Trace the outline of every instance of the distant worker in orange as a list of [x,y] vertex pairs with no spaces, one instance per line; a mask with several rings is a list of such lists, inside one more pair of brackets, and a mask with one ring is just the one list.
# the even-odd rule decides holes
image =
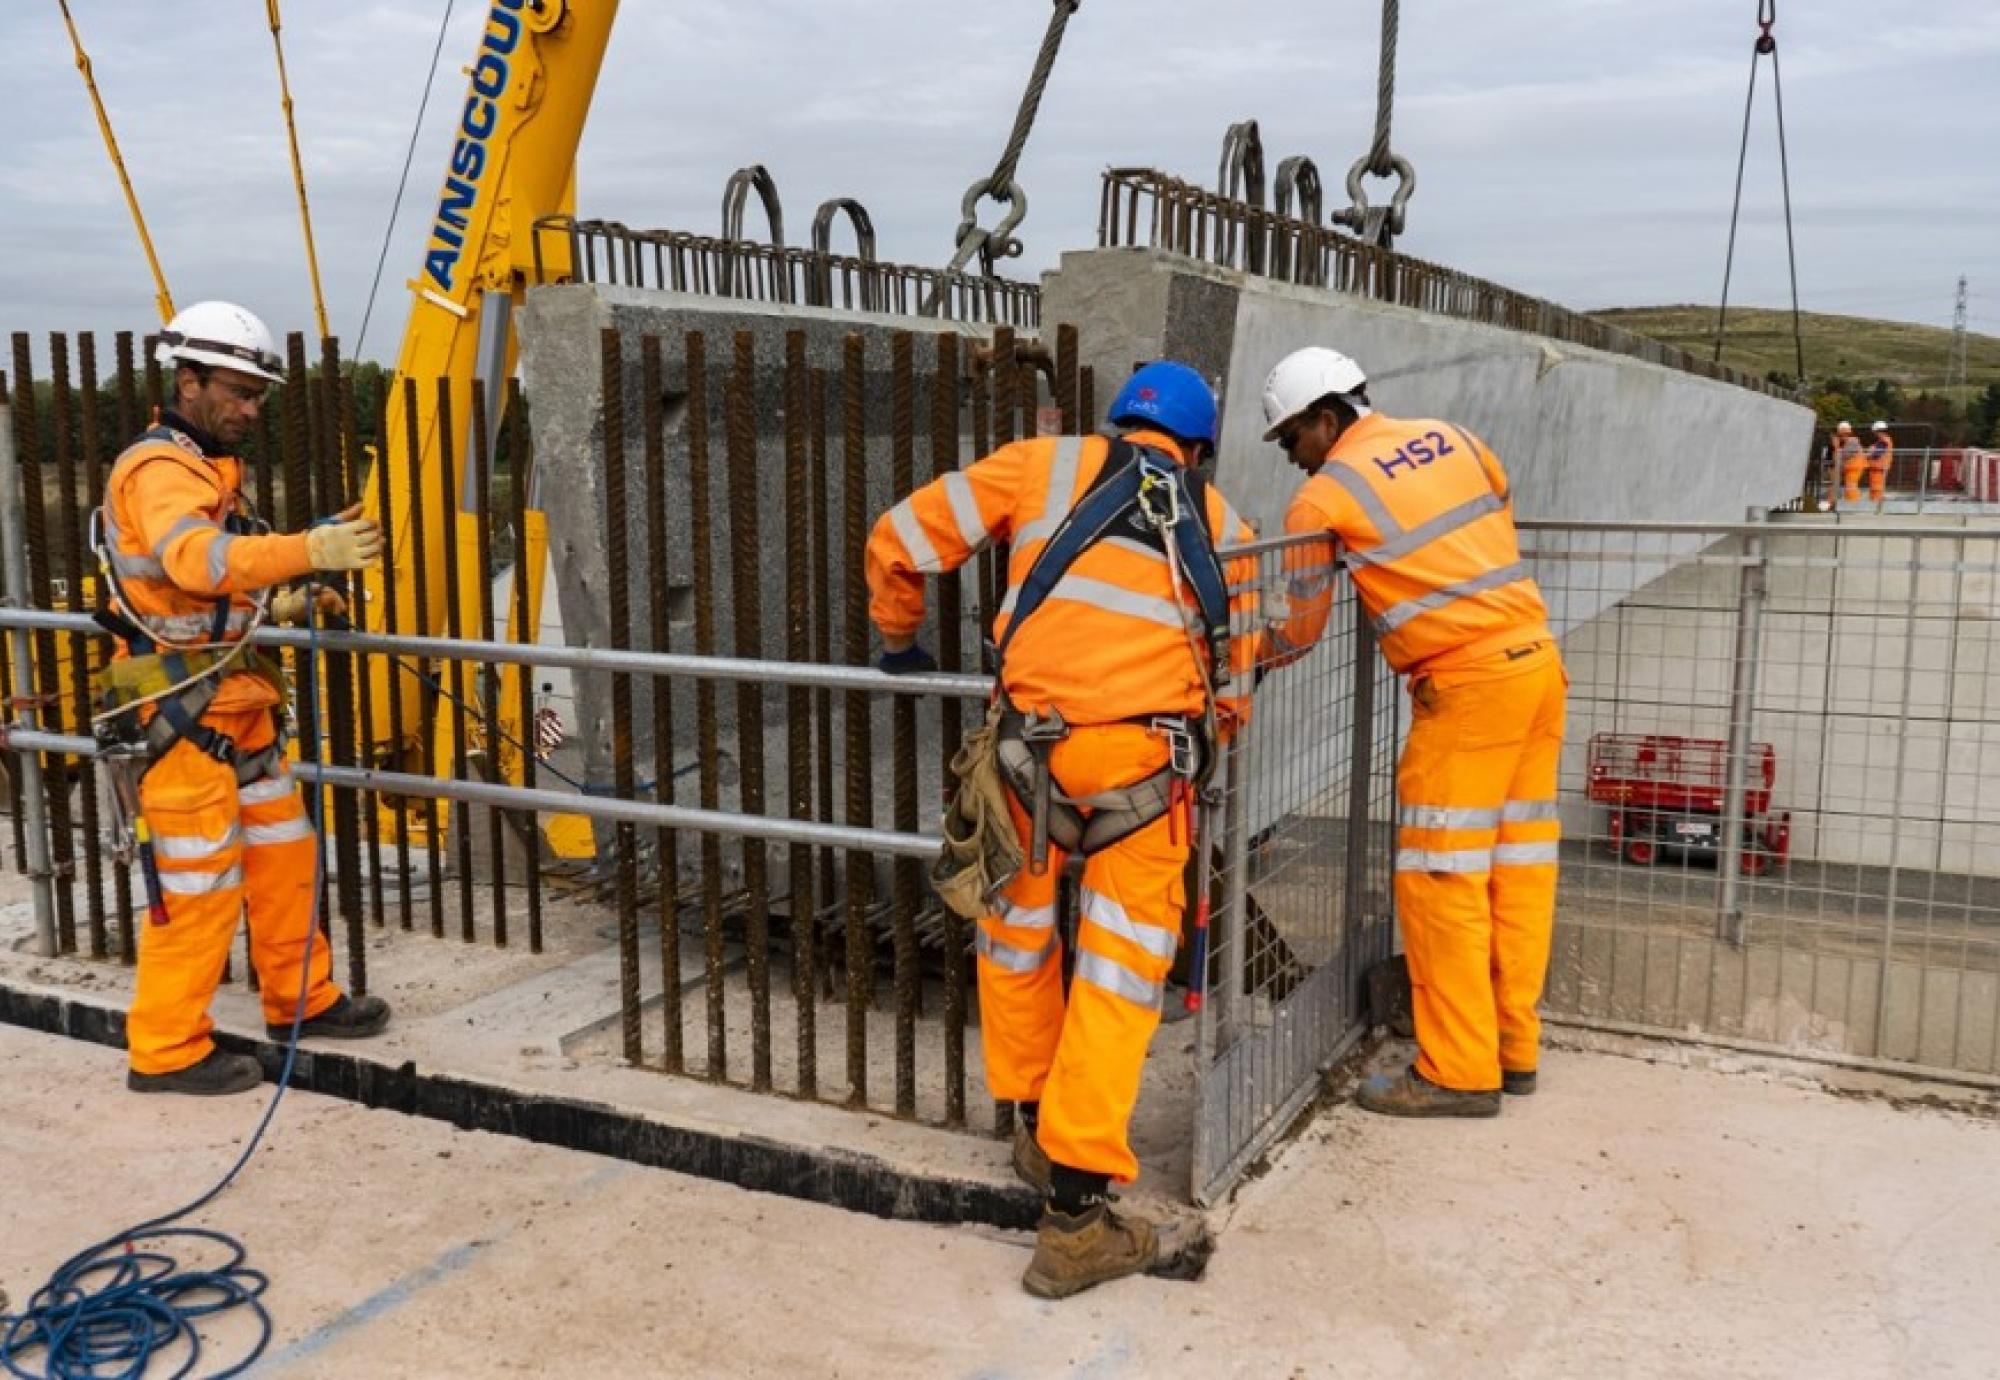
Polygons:
[[[1250,539],[1254,533],[1196,467],[1216,446],[1216,399],[1191,367],[1158,361],[1134,373],[1107,413],[1123,436],[1047,437],[1015,442],[916,491],[877,520],[866,552],[871,615],[887,649],[877,665],[893,673],[936,668],[915,639],[924,618],[923,577],[952,571],[992,543],[1008,544],[1008,588],[992,630],[999,651],[1000,761],[1016,835],[1028,860],[975,928],[985,1074],[993,1096],[1016,1104],[1015,1171],[1047,1196],[1024,1286],[1039,1297],[1060,1297],[1149,1267],[1159,1247],[1151,1225],[1110,1210],[1109,1187],[1138,1175],[1127,1131],[1182,930],[1195,789],[1219,737],[1246,711],[1257,637],[1228,638],[1232,611],[1247,621],[1254,607],[1254,561],[1221,568],[1214,547]],[[1073,980],[1065,1002],[1057,882],[1068,852],[1084,856]]]
[[1887,480],[1894,453],[1894,446],[1888,422],[1878,419],[1871,425],[1871,441],[1865,453],[1868,474],[1870,497],[1879,509],[1884,500]]
[[[1535,1009],[1548,963],[1558,869],[1557,769],[1563,737],[1567,679],[1536,582],[1520,559],[1508,478],[1493,451],[1465,429],[1445,421],[1392,419],[1372,409],[1362,368],[1335,350],[1310,347],[1283,358],[1263,386],[1266,433],[1309,478],[1293,499],[1285,521],[1288,533],[1333,533],[1387,662],[1408,678],[1413,720],[1399,767],[1395,894],[1411,981],[1419,1057],[1404,1073],[1364,1081],[1356,1100],[1367,1110],[1398,1116],[1492,1116],[1500,1111],[1502,1093],[1534,1092],[1541,1030]],[[1331,605],[1331,570],[1295,570],[1288,617],[1269,629],[1278,660],[1302,654],[1320,636]]]
[[[180,311],[160,335],[155,356],[171,369],[171,405],[114,463],[94,534],[121,645],[99,684],[101,716],[137,771],[141,853],[151,913],[140,935],[135,993],[127,1024],[132,1090],[210,1095],[248,1091],[263,1080],[258,1059],[217,1049],[208,1010],[238,925],[246,915],[265,1019],[273,1038],[286,1036],[295,1017],[316,884],[314,831],[283,753],[281,669],[241,639],[262,620],[300,621],[311,591],[275,588],[313,572],[361,570],[380,559],[381,532],[354,508],[303,533],[275,534],[249,509],[237,448],[258,418],[269,387],[283,381],[274,341],[262,321],[240,306],[210,300]],[[350,998],[331,981],[329,944],[313,943],[302,1033],[307,1036],[367,1037],[384,1029],[390,1010],[380,997]],[[320,606],[338,608],[338,598],[326,590]]]
[[1843,499],[1850,504],[1860,502],[1860,481],[1865,465],[1862,448],[1851,423],[1844,420],[1838,424],[1832,444],[1833,469],[1840,477]]

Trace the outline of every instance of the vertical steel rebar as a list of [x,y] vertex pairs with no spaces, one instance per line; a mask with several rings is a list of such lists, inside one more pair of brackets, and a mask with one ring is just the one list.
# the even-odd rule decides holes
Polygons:
[[[494,566],[492,544],[492,438],[489,434],[485,380],[474,378],[472,392],[472,489],[476,544],[478,616],[481,640],[492,641],[495,629]],[[505,821],[499,808],[486,808],[492,914],[492,943],[505,949],[508,939]],[[477,673],[487,775],[496,782],[505,782],[500,721],[500,672],[497,666],[481,663]]]
[[[539,640],[533,617],[527,514],[531,473],[527,416],[519,379],[508,380],[506,416],[512,419],[508,430],[509,442],[511,518],[515,537],[516,562],[513,583],[516,622],[522,644],[532,646]],[[542,903],[540,881],[541,836],[538,818],[531,812],[524,812],[524,873],[530,953],[540,954],[543,949]],[[522,737],[520,752],[522,783],[527,789],[535,789],[538,748],[532,665],[522,664],[517,672],[518,720]]]
[[[304,336],[294,331],[287,336],[287,369],[282,408],[283,446],[285,465],[285,531],[305,531],[313,520],[309,392],[310,383]],[[316,752],[320,741],[318,670],[302,651],[293,655],[296,712],[299,742],[312,744]],[[327,823],[322,817],[325,792],[317,786],[304,793],[315,829],[324,829]],[[323,904],[320,911],[324,928],[328,910]],[[326,878],[320,879],[323,898]]]
[[[59,951],[54,869],[50,851],[48,800],[40,754],[24,752],[17,757],[18,769],[8,776],[21,778],[17,817],[22,823],[17,839],[23,869],[30,878],[37,948],[42,957],[54,957]],[[0,606],[21,608],[35,606],[27,557],[32,549],[25,531],[25,505],[21,491],[22,474],[18,465],[13,414],[0,387]],[[24,630],[13,629],[3,639],[10,646],[11,668],[18,676],[22,693],[6,706],[14,720],[30,731],[38,726],[34,638]]]
[[[915,1046],[919,980],[915,919],[923,887],[921,871],[913,859],[897,859],[892,866],[891,912],[894,949],[896,1112],[912,1118],[916,1110]],[[891,503],[901,502],[914,488],[915,415],[914,340],[907,331],[898,331],[891,339]],[[914,833],[918,826],[916,724],[916,701],[910,696],[895,696],[891,706],[892,744],[892,806],[895,829]]]
[[[54,458],[57,475],[63,575],[66,588],[65,604],[72,612],[85,610],[82,551],[86,541],[78,498],[73,399],[70,380],[67,338],[57,332],[50,335],[51,401]],[[97,774],[89,761],[79,761],[75,767],[81,818],[89,957],[100,959],[108,956]],[[65,716],[52,716],[70,732],[88,733],[91,714],[90,673],[97,637],[75,632],[69,638],[71,695]]]
[[[733,556],[731,588],[736,655],[747,660],[762,656],[758,442],[754,410],[756,385],[755,333],[745,329],[736,333],[734,366],[727,399],[728,489],[731,508],[729,538]],[[746,926],[747,966],[752,1008],[752,1091],[768,1091],[771,1085],[769,950],[769,889],[766,846],[761,840],[743,839],[741,846],[747,909]],[[762,816],[766,808],[766,767],[762,685],[744,680],[736,686],[737,734],[740,761],[739,808],[747,815]]]
[[[447,636],[456,641],[464,638],[464,613],[459,555],[459,486],[455,443],[456,433],[449,378],[437,379],[437,478],[440,506],[438,517],[443,526],[443,572]],[[462,801],[453,804],[449,829],[455,852],[461,942],[471,943],[476,939],[474,908],[470,805]],[[447,667],[454,777],[463,781],[469,776],[467,698],[463,660],[453,657]]]
[[1095,374],[1093,366],[1084,365],[1078,371],[1079,417],[1077,430],[1087,433],[1094,424],[1097,416],[1095,390]]
[[[952,1127],[964,1126],[966,1111],[965,1029],[967,989],[968,936],[965,919],[940,906],[944,987],[945,1123]],[[931,382],[930,476],[934,480],[959,468],[959,361],[958,336],[942,332],[936,338],[936,366]],[[960,673],[964,668],[963,582],[957,570],[938,580],[938,663],[944,673]],[[955,696],[940,700],[940,782],[950,789],[950,766],[963,738],[963,706]]]
[[[972,452],[977,458],[989,455],[993,449],[992,415],[995,373],[990,358],[982,360],[975,347],[971,358]],[[989,634],[992,618],[998,607],[998,597],[994,593],[996,581],[1004,577],[1004,567],[999,560],[1000,551],[990,544],[978,557],[973,592],[976,655],[984,662],[984,640]]]
[[[99,424],[103,402],[98,373],[94,335],[86,332],[79,339],[79,363],[82,392],[82,417],[81,440],[85,464],[85,487],[94,502],[103,502],[106,481],[105,452]],[[113,909],[117,919],[117,951],[121,962],[129,964],[137,961],[130,873],[128,867],[114,866],[111,870],[113,889]],[[100,667],[108,661],[110,646],[102,639],[93,639],[92,667]],[[129,362],[129,333],[121,333],[120,342]],[[99,603],[106,602],[106,592],[99,590]]]
[[1055,391],[1056,403],[1061,413],[1063,435],[1076,435],[1079,428],[1079,358],[1078,328],[1068,322],[1057,326],[1055,362]]
[[[828,415],[829,379],[825,370],[814,368],[810,376],[810,479],[813,659],[822,665],[833,663],[833,593],[838,573],[834,557],[836,515],[832,505]],[[831,822],[835,817],[834,726],[833,695],[830,690],[813,691],[818,819]],[[820,849],[816,856],[817,900],[830,908],[839,891],[839,863],[832,849]],[[819,955],[816,950],[812,961],[817,968]]]
[[[387,402],[386,389],[375,410],[377,453],[374,471],[379,519],[382,525],[385,550],[394,551],[396,534],[392,529],[392,490],[393,450],[387,430]],[[398,916],[401,930],[410,931],[413,925],[410,859],[409,801],[397,800],[392,803],[396,853]],[[385,681],[389,720],[393,731],[388,747],[397,770],[403,769],[399,738],[403,718],[403,668],[409,664],[400,658],[391,659]],[[402,632],[397,590],[399,581],[386,573],[382,582],[383,604],[379,626],[394,636]]]
[[[20,462],[22,514],[29,583],[27,598],[35,608],[51,609],[51,537],[47,521],[44,474],[41,463],[29,336],[18,332],[12,338],[15,392],[16,448]],[[59,884],[55,889],[56,935],[59,953],[70,954],[76,950],[74,899],[74,832],[66,786],[67,772],[59,754],[44,754],[39,769],[46,783],[52,865]],[[58,643],[54,633],[38,632],[34,636],[33,678],[16,687],[17,696],[35,698],[50,711],[50,722],[61,724]],[[16,658],[27,667],[28,658]]]
[[[625,648],[632,646],[628,511],[626,480],[622,335],[616,327],[605,327],[600,332],[603,456],[602,472],[605,482],[609,633],[613,647]],[[615,884],[620,962],[621,1021],[624,1057],[630,1064],[642,1063],[640,960],[637,908],[636,825],[621,820],[614,826]],[[632,725],[633,711],[630,675],[613,672],[611,682],[614,791],[619,799],[630,800],[636,796]]]
[[[786,545],[786,657],[799,663],[811,659],[813,586],[825,587],[825,575],[814,581],[811,543],[800,536],[824,531],[824,521],[810,503],[807,442],[810,381],[804,331],[793,330],[786,333],[784,389],[784,529],[792,536]],[[787,848],[787,909],[790,917],[797,1044],[797,1093],[808,1099],[817,1097],[816,945],[818,904],[813,851],[794,843]],[[795,685],[787,690],[787,770],[789,818],[800,821],[813,819],[812,692]]]
[[[364,801],[355,791],[339,790],[332,792],[337,898],[346,942],[350,982],[355,992],[366,993],[366,940],[361,873],[361,828],[358,807]],[[355,446],[354,428],[344,389],[336,340],[323,340],[319,381],[321,425],[319,429],[320,485],[318,511],[322,516],[337,513],[347,507],[346,458]],[[356,760],[355,673],[352,653],[323,657],[331,760],[335,766],[352,767]],[[350,608],[357,608],[356,581],[341,575],[321,578],[345,598]]]
[[[386,919],[381,844],[382,799],[373,789],[360,793],[360,826],[357,837],[366,855],[368,919],[372,928],[383,929]],[[342,406],[350,459],[343,499],[359,500],[365,495],[366,481],[359,468],[364,451],[360,441],[361,421],[350,372],[342,371]],[[358,707],[354,745],[356,761],[372,768],[378,760],[370,737],[375,722],[373,679],[368,658],[359,658],[355,680]],[[365,577],[353,580],[354,599],[347,617],[355,628],[366,633],[380,620],[370,618]],[[379,410],[370,420],[376,439],[378,457],[383,456]],[[386,460],[377,458],[377,469],[386,469]]]
[[[685,343],[688,395],[688,429],[696,652],[709,657],[716,653],[715,605],[706,340],[701,332],[689,332]],[[706,1076],[719,1082],[727,1079],[727,1028],[722,901],[722,863],[719,839],[711,832],[702,833],[700,849],[705,958]],[[719,733],[714,682],[704,679],[696,685],[700,805],[712,811],[720,807]]]
[[[404,413],[409,515],[409,548],[413,553],[413,590],[415,605],[410,621],[415,628],[424,628],[430,610],[425,488],[430,481],[423,468],[416,379],[404,378]],[[443,872],[438,833],[446,813],[442,802],[422,802],[427,873],[426,879],[432,936],[444,937]],[[421,697],[419,744],[422,774],[434,775],[438,767],[436,722],[441,706],[425,662],[419,661]]]
[[[647,506],[645,518],[648,546],[651,646],[656,653],[671,650],[667,534],[669,520],[664,382],[660,338],[649,334],[641,339],[641,376]],[[683,1072],[684,1059],[680,942],[678,912],[679,870],[677,834],[664,826],[655,835],[658,880],[657,917],[662,976],[663,1066],[669,1072]],[[663,803],[675,803],[672,681],[666,676],[652,677],[652,728],[655,799]]]
[[[843,537],[845,658],[848,665],[868,664],[867,596],[862,574],[868,517],[865,393],[865,337],[849,332],[844,341],[843,378]],[[869,917],[873,888],[873,858],[867,854],[849,853],[846,862],[845,958],[847,971],[846,1045],[850,1102],[866,1106],[868,1094],[867,1021],[872,989],[872,940]],[[850,691],[846,693],[843,714],[846,742],[845,812],[847,824],[868,827],[873,823],[871,706],[866,692]]]

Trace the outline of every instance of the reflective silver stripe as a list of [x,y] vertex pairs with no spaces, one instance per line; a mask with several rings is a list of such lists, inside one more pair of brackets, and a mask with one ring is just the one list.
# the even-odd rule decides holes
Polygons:
[[184,516],[176,521],[152,549],[154,557],[163,558],[169,546],[185,533],[202,530],[220,531],[218,524],[207,518],[196,516]]
[[240,866],[233,866],[220,873],[163,871],[158,874],[161,891],[177,895],[206,895],[217,891],[240,887],[242,883],[242,872]]
[[1489,492],[1454,507],[1395,537],[1367,550],[1349,550],[1349,559],[1356,564],[1379,565],[1400,558],[1484,517],[1504,510],[1504,503],[1496,496]]
[[1171,961],[1176,953],[1179,938],[1178,931],[1133,921],[1120,903],[1100,893],[1085,890],[1082,911],[1083,920],[1135,945],[1157,958]]
[[[180,615],[140,615],[139,620],[147,630],[177,641],[186,641],[206,638],[212,629],[213,619],[212,614],[184,614]],[[248,625],[249,611],[232,608],[225,623],[225,634],[240,634]]]
[[1492,851],[1487,849],[1440,851],[1413,849],[1400,849],[1396,857],[1395,870],[1400,872],[1459,873],[1478,873],[1490,871],[1492,863]]
[[1528,579],[1529,573],[1524,565],[1518,561],[1486,572],[1481,575],[1400,603],[1386,610],[1375,622],[1375,632],[1385,636],[1425,613],[1467,597]]
[[211,587],[219,587],[227,577],[228,571],[227,557],[229,548],[237,538],[233,535],[225,533],[216,537],[209,546],[206,559],[207,573]]
[[1053,930],[1056,920],[1056,907],[1054,903],[1036,907],[1022,907],[1014,905],[1003,898],[1000,902],[996,914],[1000,922],[1012,928],[1038,930]]
[[161,562],[149,556],[127,554],[114,550],[109,553],[109,560],[115,572],[121,577],[165,581],[168,577]]
[[313,839],[313,830],[310,820],[302,814],[293,818],[274,823],[247,825],[245,832],[245,842],[251,846],[279,844]]
[[1150,1010],[1158,1010],[1163,1004],[1164,993],[1162,985],[1147,981],[1116,961],[1091,952],[1079,951],[1076,956],[1074,977]]
[[239,802],[244,805],[256,805],[268,803],[282,799],[294,790],[294,779],[288,770],[239,788]]
[[1052,459],[1048,489],[1042,518],[1053,526],[1061,521],[1073,505],[1078,476],[1083,437],[1063,437],[1059,441]]
[[1553,864],[1559,863],[1559,843],[1551,841],[1527,843],[1501,843],[1493,851],[1494,866],[1519,866]]
[[211,858],[239,845],[242,839],[240,829],[233,825],[221,839],[211,839],[198,835],[158,835],[151,842],[157,856],[163,859],[193,862]]
[[1405,805],[1398,810],[1398,823],[1405,827],[1425,829],[1462,830],[1496,829],[1502,818],[1501,809],[1480,807],[1460,808],[1425,805]]
[[1403,530],[1364,476],[1342,463],[1336,462],[1325,465],[1320,472],[1348,491],[1361,506],[1380,537],[1385,541],[1401,534]]
[[1011,617],[1016,605],[1019,585],[1010,585],[1005,593],[998,614]]
[[941,561],[916,513],[911,499],[905,499],[890,510],[891,524],[910,556],[913,565],[917,570],[928,573],[935,573],[941,570]]
[[1068,574],[1064,576],[1050,592],[1049,598],[1073,601],[1165,626],[1179,631],[1190,627],[1192,614],[1168,599],[1136,593],[1109,583]]
[[990,538],[990,533],[980,513],[970,481],[963,473],[953,471],[943,476],[943,485],[962,541],[974,552],[983,550]]
[[1560,818],[1558,802],[1554,800],[1528,801],[1519,800],[1507,800],[1502,807],[1500,817],[1503,823],[1518,823],[1556,821]]
[[976,949],[978,954],[1002,968],[1015,973],[1032,973],[1038,971],[1055,952],[1056,942],[1053,935],[1037,950],[1023,949],[993,938],[984,928],[976,931]]

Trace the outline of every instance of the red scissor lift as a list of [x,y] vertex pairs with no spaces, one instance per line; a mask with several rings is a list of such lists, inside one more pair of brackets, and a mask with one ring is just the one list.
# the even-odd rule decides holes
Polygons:
[[[1664,849],[1719,854],[1723,843],[1724,800],[1727,783],[1727,744],[1721,740],[1650,734],[1598,733],[1588,744],[1589,798],[1610,808],[1609,840],[1612,851],[1635,865],[1649,866],[1658,862]],[[1742,870],[1756,876],[1785,863],[1790,843],[1790,814],[1769,812],[1776,773],[1776,750],[1768,742],[1749,745],[1743,805]]]

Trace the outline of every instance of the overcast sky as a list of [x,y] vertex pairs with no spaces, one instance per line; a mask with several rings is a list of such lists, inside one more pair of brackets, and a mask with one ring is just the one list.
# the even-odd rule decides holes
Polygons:
[[[1420,173],[1402,249],[1576,307],[1715,301],[1720,284],[1756,0],[1409,0],[1403,6],[1394,143]],[[961,192],[997,158],[1050,10],[1045,0],[625,0],[579,154],[580,212],[633,225],[716,232],[723,183],[734,168],[761,161],[775,174],[795,240],[827,196],[854,195],[872,210],[884,259],[936,264],[949,256]],[[1993,0],[1785,0],[1778,16],[1803,307],[1949,325],[1957,275],[1971,277],[1973,328],[2000,335],[2000,4]],[[1378,0],[1085,0],[1073,21],[1018,177],[1031,199],[1021,274],[1094,242],[1099,172],[1108,165],[1149,164],[1209,185],[1228,123],[1259,118],[1269,163],[1302,152],[1319,163],[1331,205],[1373,126]],[[70,0],[176,299],[231,296],[284,329],[311,329],[310,300],[263,5],[253,0]],[[154,294],[53,0],[5,0],[0,15],[9,112],[0,175],[0,331],[147,328]],[[287,0],[286,48],[331,324],[353,346],[446,0]],[[365,353],[393,356],[486,3],[457,0]],[[1769,63],[1760,78],[1733,301],[1778,306],[1788,299]]]

